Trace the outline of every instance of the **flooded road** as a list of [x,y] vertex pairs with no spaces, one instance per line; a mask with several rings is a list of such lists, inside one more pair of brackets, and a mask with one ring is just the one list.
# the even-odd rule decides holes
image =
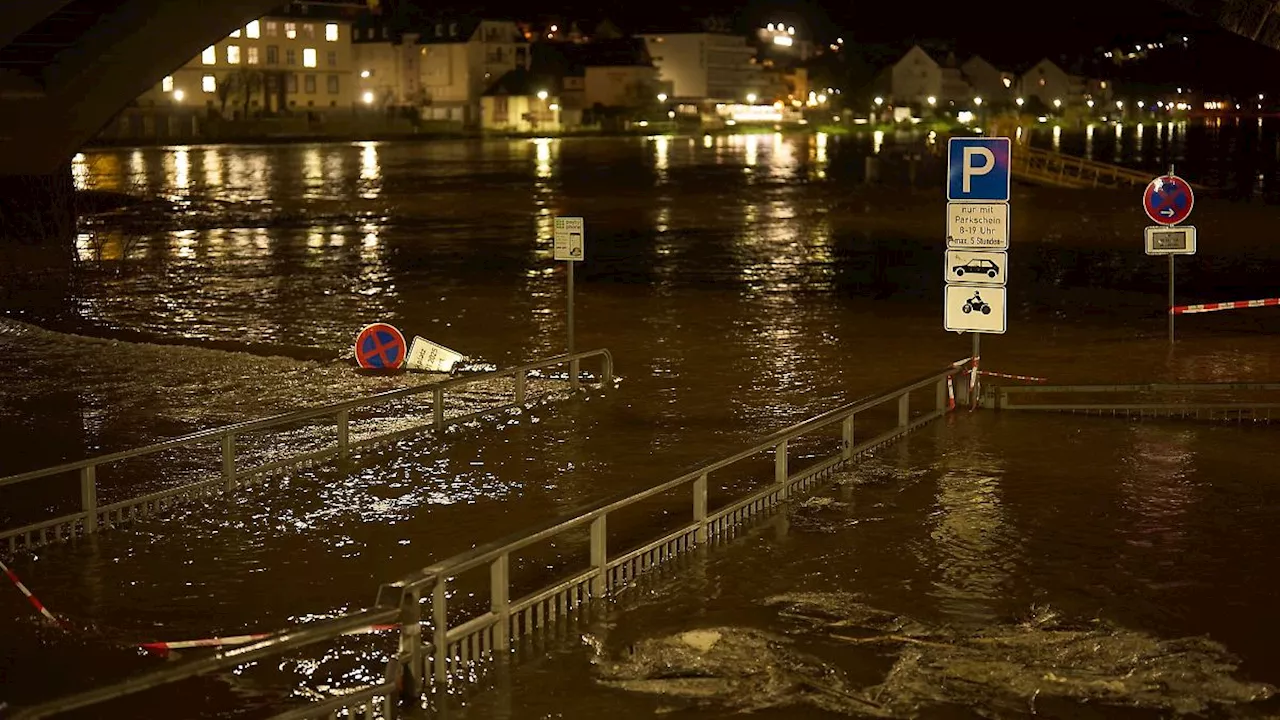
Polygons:
[[[0,325],[0,418],[5,436],[0,475],[126,448],[200,428],[384,389],[406,380],[357,376],[344,359],[358,327],[381,319],[500,367],[563,351],[564,271],[550,260],[553,217],[582,214],[587,222],[586,260],[578,270],[578,348],[608,347],[616,357],[619,389],[537,408],[525,419],[487,421],[437,442],[427,437],[363,456],[350,476],[327,468],[17,560],[14,569],[75,630],[69,635],[39,628],[17,592],[0,592],[0,627],[17,651],[0,656],[0,701],[28,703],[153,665],[129,647],[139,642],[260,631],[369,604],[379,583],[589,501],[655,484],[701,461],[730,453],[760,434],[967,357],[969,341],[941,330],[943,199],[936,160],[923,161],[915,188],[887,169],[885,186],[862,185],[863,158],[885,140],[876,137],[760,136],[130,149],[88,152],[75,164],[82,187],[162,198],[165,202],[94,216],[79,241],[85,264],[59,304],[18,307]],[[934,427],[901,451],[857,511],[894,501],[834,534],[765,533],[711,563],[715,604],[696,579],[676,580],[657,595],[651,615],[624,610],[618,635],[713,612],[719,624],[767,623],[746,588],[772,561],[768,592],[801,585],[872,593],[894,611],[954,622],[990,622],[1036,602],[1111,617],[1152,634],[1210,633],[1244,658],[1254,680],[1280,682],[1280,661],[1257,631],[1277,597],[1262,559],[1279,551],[1272,431],[1001,417]],[[1280,316],[1268,309],[1187,317],[1174,350],[1164,341],[1164,261],[1143,256],[1138,194],[1074,193],[1017,187],[1014,193],[1010,333],[984,340],[983,367],[1064,382],[1280,378]],[[1276,218],[1270,205],[1205,195],[1196,205],[1202,254],[1177,261],[1184,301],[1267,297],[1280,260],[1265,231]],[[283,686],[320,694],[361,683],[381,648],[371,641],[321,663],[299,660],[269,683],[206,683],[206,717],[277,707]],[[47,501],[31,493],[0,496],[0,516]],[[581,706],[557,693],[565,717],[588,715],[600,700],[584,692]],[[141,468],[126,487],[165,481],[165,467]],[[521,717],[542,717],[557,708],[533,703]],[[536,668],[515,683],[543,683]]]

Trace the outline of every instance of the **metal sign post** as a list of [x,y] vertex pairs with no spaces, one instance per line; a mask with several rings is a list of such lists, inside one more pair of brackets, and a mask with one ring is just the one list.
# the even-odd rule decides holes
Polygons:
[[1003,334],[1007,327],[1007,303],[1006,288],[1008,268],[1011,140],[1004,137],[951,138],[948,148],[947,248],[944,254],[944,328],[949,331],[970,333],[972,338],[971,374],[968,388],[971,408],[978,406],[977,374],[981,348],[981,333]]
[[1175,174],[1175,167],[1171,164],[1167,176],[1154,178],[1145,189],[1143,197],[1143,208],[1149,218],[1158,225],[1145,228],[1146,251],[1148,255],[1168,255],[1168,337],[1170,345],[1175,342],[1175,269],[1174,256],[1178,254],[1196,254],[1196,228],[1192,226],[1177,226],[1189,217],[1194,206],[1194,194],[1190,184]]
[[[584,260],[584,219],[580,217],[557,217],[554,221],[554,237],[553,254],[555,260],[567,262],[567,352],[572,355],[576,351],[575,336],[575,303],[574,270],[575,263]],[[571,359],[569,372],[571,388],[577,390],[579,383],[579,362]]]

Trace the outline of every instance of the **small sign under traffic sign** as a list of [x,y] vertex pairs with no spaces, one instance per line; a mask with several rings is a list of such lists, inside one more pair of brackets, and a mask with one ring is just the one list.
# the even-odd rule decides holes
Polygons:
[[947,247],[953,249],[970,248],[992,250],[1004,250],[1009,248],[1009,204],[1001,202],[985,203],[949,202],[947,206],[948,217],[947,224]]
[[1006,333],[1007,317],[1006,289],[1002,287],[988,286],[969,286],[953,284],[946,286],[944,302],[945,308],[944,326],[947,331],[1001,334]]
[[1146,248],[1146,255],[1164,255],[1185,254],[1192,255],[1196,253],[1196,228],[1192,226],[1173,226],[1147,226],[1144,231]]
[[948,284],[965,285],[978,285],[1003,286],[1007,284],[1008,252],[998,251],[947,250],[945,254],[945,271]]

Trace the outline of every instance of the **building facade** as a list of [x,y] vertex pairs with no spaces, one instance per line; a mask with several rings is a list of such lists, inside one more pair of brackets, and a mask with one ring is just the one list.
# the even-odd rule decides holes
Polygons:
[[481,98],[486,90],[509,71],[528,67],[528,42],[515,22],[459,17],[424,24],[402,33],[390,33],[385,26],[373,25],[357,28],[354,43],[359,78],[357,92],[361,98],[377,104],[415,107],[424,119],[456,121],[472,127],[481,124]]
[[756,51],[744,37],[715,33],[697,33],[641,34],[661,81],[670,84],[672,99],[694,102],[741,102],[766,90],[761,68],[755,61]]
[[293,12],[269,15],[250,22],[167,75],[137,100],[139,107],[202,107],[216,111],[226,118],[237,119],[290,112],[326,112],[351,109],[357,102],[350,20],[310,15],[304,6],[290,8]]
[[1012,102],[1015,98],[1018,83],[1018,79],[1013,73],[1000,70],[981,57],[974,55],[964,62],[960,68],[975,96],[997,105]]

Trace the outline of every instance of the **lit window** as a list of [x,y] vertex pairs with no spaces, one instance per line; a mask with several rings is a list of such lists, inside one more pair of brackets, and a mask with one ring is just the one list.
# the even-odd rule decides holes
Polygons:
[[317,67],[317,52],[315,48],[303,48],[303,66],[309,68],[313,68]]
[[260,36],[260,24],[258,20],[253,20],[246,25],[245,32],[246,37],[250,39],[258,39]]
[[241,48],[237,45],[228,45],[226,48],[226,53],[227,63],[233,65],[241,63]]
[[264,24],[264,28],[266,37],[278,37],[278,23],[275,21],[266,21]]
[[161,87],[162,85],[162,92],[171,92],[174,86],[173,77],[171,76],[167,76],[162,79]]
[[230,37],[233,38],[240,38],[241,36],[241,31],[240,29],[236,29],[230,33]]
[[211,46],[202,51],[202,63],[206,65],[212,65],[216,64],[216,59],[217,55],[215,46]]
[[296,23],[289,22],[285,24],[285,34],[286,38],[291,39],[295,39],[297,36],[297,30]]
[[339,29],[337,24],[333,23],[330,23],[325,26],[325,40],[331,42],[336,42],[339,38]]
[[202,90],[206,93],[212,93],[216,92],[216,80],[214,75],[204,75],[202,79]]
[[260,60],[259,48],[255,46],[251,46],[247,48],[247,63],[251,65],[258,65]]

